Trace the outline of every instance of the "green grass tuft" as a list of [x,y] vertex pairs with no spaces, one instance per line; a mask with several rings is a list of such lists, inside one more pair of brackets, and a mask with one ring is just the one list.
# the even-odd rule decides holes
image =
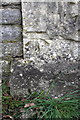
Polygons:
[[[36,113],[31,116],[37,119],[41,118],[44,119],[55,119],[53,118],[58,119],[56,118],[61,119],[59,118],[63,119],[67,119],[66,118],[70,119],[70,118],[74,119],[74,118],[76,119],[80,117],[80,109],[79,111],[80,106],[79,91],[73,91],[75,92],[71,92],[71,93],[64,96],[60,98],[54,99],[48,96],[44,96],[44,94],[36,93],[34,93],[30,96],[29,96],[28,100],[26,100],[27,105],[29,103],[33,103],[36,105],[26,108],[25,107],[25,111],[28,113],[31,109],[32,110]],[[33,98],[31,97],[34,96]]]

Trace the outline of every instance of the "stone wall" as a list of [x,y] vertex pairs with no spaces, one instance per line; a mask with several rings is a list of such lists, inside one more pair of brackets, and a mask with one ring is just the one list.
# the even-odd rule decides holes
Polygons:
[[0,11],[2,16],[0,20],[0,27],[1,31],[0,38],[0,44],[2,48],[3,68],[3,79],[6,80],[6,79],[10,80],[10,88],[12,96],[16,95],[20,96],[30,93],[34,91],[41,91],[39,90],[49,91],[52,97],[61,96],[67,92],[72,89],[78,89],[79,81],[78,83],[79,73],[80,75],[78,64],[79,66],[80,54],[80,41],[79,37],[80,31],[80,24],[79,20],[80,18],[79,11],[80,7],[80,2],[73,2],[75,1],[69,2],[26,2],[26,0],[24,0],[17,2],[9,2],[6,0],[8,2],[1,2],[2,4],[0,7]]
[[21,15],[21,4],[19,0],[17,2],[13,2],[10,0],[11,1],[5,0],[1,1],[0,2],[0,59],[2,62],[1,61],[2,65],[2,71],[3,69],[2,79],[6,81],[10,81],[9,80],[11,61],[13,61],[14,58],[21,57],[22,59],[23,53],[23,48],[22,33],[22,22],[21,18],[22,20]]
[[11,57],[22,56],[22,48],[21,50],[22,46],[22,36],[21,32],[22,32],[21,28],[22,30],[21,25],[21,16],[20,3],[13,3],[3,2],[0,8],[0,13],[2,16],[0,19],[0,33],[1,31],[0,36],[1,34],[0,38],[0,42],[2,45],[2,49],[3,47],[2,52],[3,54],[2,55],[3,59],[6,59],[10,57],[11,59]]

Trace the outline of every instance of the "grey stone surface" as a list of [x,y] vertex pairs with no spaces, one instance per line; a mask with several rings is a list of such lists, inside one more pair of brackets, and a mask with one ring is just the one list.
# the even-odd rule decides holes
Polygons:
[[0,0],[0,4],[3,5],[16,4],[20,4],[21,0]]
[[[33,59],[31,60],[35,61],[35,64],[45,64],[43,63],[50,61],[50,62],[59,57],[61,57],[67,59],[74,60],[78,58],[79,58],[78,53],[78,45],[80,44],[79,42],[80,40],[78,36],[78,20],[80,16],[78,14],[78,3],[62,2],[56,3],[58,2],[48,3],[26,3],[23,2],[22,4],[23,8],[23,39],[24,47],[23,45],[24,54],[24,58]],[[41,23],[38,21],[42,20]],[[39,22],[38,24],[36,23]],[[40,8],[41,6],[41,10]],[[41,26],[42,24],[42,28]]]
[[[0,20],[0,46],[3,48],[0,48],[1,54],[0,53],[0,58],[2,57],[3,60],[6,59],[9,61],[10,59],[14,59],[12,58],[14,57],[18,56],[16,57],[22,56],[22,33],[21,18],[21,11],[20,0],[3,0],[3,1],[1,0],[0,3],[0,17],[1,15]],[[5,73],[6,75],[6,72]]]
[[[72,14],[69,13],[68,12],[65,18],[67,20],[64,20],[63,28],[61,34],[60,35],[64,38],[68,40],[70,40],[79,41],[78,36],[78,18],[77,20],[78,15],[76,14],[75,16],[73,12]],[[67,9],[68,11],[69,7],[69,5]],[[77,9],[78,10],[78,6]],[[71,11],[70,9],[69,11]],[[73,11],[73,10],[72,9],[72,11]],[[79,11],[77,11],[77,12],[78,12]],[[73,15],[73,16],[72,17],[72,15]]]
[[10,61],[4,60],[2,62],[2,72],[5,73],[9,73],[10,71]]
[[66,3],[58,2],[60,3],[55,2],[47,3],[34,3],[36,2],[30,3],[24,3],[23,1],[23,20],[24,32],[38,32],[42,31],[43,32],[47,32],[47,33],[50,38],[50,39],[54,39],[59,36],[61,36],[65,39],[70,40],[79,41],[78,37],[78,33],[77,29],[78,25],[78,18],[77,20],[78,14],[78,5],[76,2],[75,4],[64,2]]
[[38,32],[42,32],[40,31],[45,32],[46,30],[46,18],[47,12],[46,14],[47,8],[47,4],[43,3],[31,3],[27,2],[29,3],[24,3],[22,4],[23,8],[22,10],[23,20],[24,31],[28,32],[27,31],[29,32],[30,31],[36,32],[34,31]]
[[22,34],[21,36],[22,31],[21,26],[13,25],[7,25],[9,26],[5,25],[1,25],[3,26],[0,26],[0,42],[5,42],[10,41],[11,42],[18,41],[16,42],[22,41]]
[[[32,60],[38,67],[46,63],[48,63],[58,59],[59,58],[64,58],[68,60],[72,60],[73,61],[78,59],[79,58],[78,53],[79,52],[78,47],[78,43],[70,41],[69,41],[66,40],[61,38],[57,39],[53,40],[55,41],[44,39],[44,36],[46,37],[46,33],[43,37],[43,38],[39,38],[41,37],[37,35],[37,38],[36,38],[32,36],[31,37],[33,38],[25,38],[24,41],[24,57],[28,59],[28,60]],[[36,36],[36,34],[33,35]]]
[[[50,12],[49,13],[50,6],[47,11],[47,17],[48,15],[47,20],[48,20],[47,27],[47,32],[50,38],[53,39],[55,37],[61,36],[65,39],[70,40],[79,41],[78,37],[78,33],[77,28],[78,23],[77,19],[78,15],[78,5],[76,4],[71,4],[66,2],[64,3],[60,2],[57,4],[56,8],[57,6],[57,8],[56,12]],[[56,7],[51,8],[52,10],[54,11],[54,8]]]
[[9,59],[13,57],[20,56],[22,56],[22,43],[21,42],[17,42],[15,43],[3,43],[2,46],[2,54],[4,59]]
[[34,62],[29,63],[31,62],[24,60],[17,60],[19,61],[15,61],[12,63],[11,72],[12,72],[10,82],[11,94],[14,96],[20,96],[18,97],[24,96],[29,93],[36,91],[39,92],[41,90],[43,90],[49,94],[53,97],[57,96],[59,97],[69,91],[72,90],[78,89],[78,77],[80,73],[80,72],[78,68],[78,62],[71,62],[64,60],[60,60],[56,62],[46,64],[41,66],[41,68],[36,68],[36,66],[32,63]]
[[78,13],[80,16],[80,0],[78,3]]
[[9,58],[7,62],[7,60],[3,60],[2,63],[2,78],[3,84],[4,82],[8,83],[10,78],[10,74],[11,62],[10,63]]
[[80,15],[78,18],[78,32],[80,32]]
[[3,8],[5,9],[0,9],[0,14],[2,14],[2,18],[0,18],[0,24],[21,24],[21,14],[19,9],[15,9],[7,8],[8,9]]

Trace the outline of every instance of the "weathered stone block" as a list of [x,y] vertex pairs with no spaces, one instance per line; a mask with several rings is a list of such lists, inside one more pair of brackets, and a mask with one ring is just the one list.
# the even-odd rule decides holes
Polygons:
[[[22,3],[23,7],[23,32],[24,36],[27,32],[41,32],[39,31],[47,33],[48,37],[52,40],[59,39],[60,36],[64,38],[63,39],[74,41],[80,41],[78,38],[78,4],[76,3],[73,4],[69,2],[68,3],[66,2],[58,2],[60,3],[55,2],[47,3],[48,2],[44,3],[23,3],[25,2]],[[41,10],[40,8],[41,6]]]
[[7,9],[0,9],[0,14],[2,14],[2,18],[0,18],[0,24],[21,24],[21,13],[19,9],[13,9],[9,8]]
[[22,43],[21,42],[18,42],[14,43],[3,43],[2,46],[2,54],[4,59],[7,59],[18,56],[22,56]]
[[44,3],[23,3],[25,2],[22,3],[23,7],[23,31],[24,33],[32,31],[30,32],[38,32],[42,31],[43,32],[47,32],[48,35],[50,39],[55,39],[55,38],[60,36],[64,38],[65,39],[70,40],[79,41],[78,36],[78,28],[77,30],[78,24],[78,19],[77,21],[78,13],[78,4],[76,3],[73,4],[69,2],[61,3],[63,2],[56,3],[58,2]]
[[[77,21],[78,13],[78,5],[77,3],[73,4],[72,4],[68,2],[63,2],[65,3],[60,2],[55,4],[58,4],[56,5],[57,9],[56,7],[55,12],[49,12],[50,7],[49,9],[48,7],[47,16],[47,22],[48,20],[47,25],[47,34],[49,35],[50,39],[53,39],[59,36],[61,36],[65,39],[70,40],[79,41],[78,36],[78,28],[77,30],[78,26],[78,19]],[[55,7],[50,8],[53,10],[54,10]]]
[[22,10],[23,20],[24,31],[28,31],[29,33],[29,31],[36,32],[34,31],[39,32],[45,32],[46,30],[46,22],[47,8],[47,4],[45,3],[34,2],[32,3],[26,2],[28,3],[24,3],[22,4],[23,8]]
[[1,5],[5,5],[16,4],[14,5],[19,4],[20,4],[21,0],[2,0],[4,1],[0,0],[0,5],[3,6]]
[[[47,63],[58,59],[59,58],[63,58],[74,61],[75,60],[77,60],[78,56],[79,58],[78,53],[78,44],[80,44],[72,41],[68,41],[60,37],[58,37],[60,38],[53,41],[48,39],[46,39],[47,35],[45,37],[45,39],[43,35],[43,39],[42,37],[41,39],[39,35],[37,38],[30,36],[29,35],[31,34],[28,34],[28,36],[26,36],[30,38],[25,38],[23,39],[24,41],[24,47],[23,45],[24,49],[23,48],[24,52],[24,58],[28,58],[26,59],[34,61],[37,66],[41,66],[39,65],[46,63],[47,61]],[[33,35],[36,36],[36,34]]]
[[21,97],[26,95],[27,94],[35,91],[39,92],[40,90],[44,90],[46,92],[50,93],[52,97],[58,96],[59,97],[64,94],[70,90],[78,88],[78,74],[79,76],[78,63],[76,62],[71,62],[63,60],[58,60],[60,61],[45,64],[40,67],[42,68],[37,68],[34,64],[33,66],[33,62],[30,63],[29,61],[25,60],[17,60],[19,61],[14,61],[12,64],[11,71],[12,73],[10,79],[10,87],[11,93],[14,97],[14,95],[19,96]]
[[0,26],[0,42],[4,42],[11,41],[12,42],[17,41],[21,41],[22,39],[21,35],[22,37],[22,31],[21,26],[13,25],[7,25],[9,26],[5,25],[1,25],[3,26]]

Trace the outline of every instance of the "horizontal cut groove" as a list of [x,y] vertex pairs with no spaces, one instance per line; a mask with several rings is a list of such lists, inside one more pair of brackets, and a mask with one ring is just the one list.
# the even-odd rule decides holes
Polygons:
[[23,55],[19,56],[14,56],[11,58],[23,58]]
[[[26,33],[46,33],[46,30],[45,32],[43,31],[26,31]],[[24,29],[23,31],[25,31]]]
[[[17,43],[17,41],[4,41],[6,40],[2,41],[2,43]],[[21,41],[20,40],[20,42],[21,42]]]
[[2,60],[7,60],[9,58],[12,60],[17,59],[23,59],[23,55],[21,56],[12,56],[10,57],[11,56],[1,57]]
[[9,26],[13,25],[17,26],[21,25],[21,23],[19,24],[18,22],[18,24],[6,23],[7,24],[3,23],[5,24],[0,24],[1,25],[5,25],[3,26],[7,25],[5,26],[11,25]]
[[16,10],[20,10],[20,6],[1,6],[0,9],[4,10],[2,9],[6,10],[10,8],[11,10],[15,9]]
[[[62,38],[68,41],[71,41],[79,43],[80,41],[73,39],[69,39],[64,37],[60,35]],[[78,39],[79,39],[79,38],[78,37]]]

